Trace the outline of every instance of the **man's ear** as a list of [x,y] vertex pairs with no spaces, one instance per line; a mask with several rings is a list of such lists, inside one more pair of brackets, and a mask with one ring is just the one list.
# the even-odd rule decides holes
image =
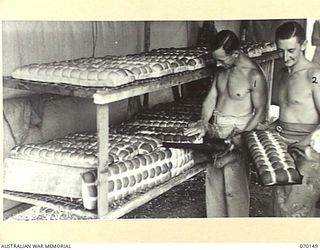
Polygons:
[[306,39],[301,45],[301,50],[304,51],[306,50],[307,44],[308,43]]
[[239,50],[236,50],[232,52],[232,56],[235,58],[239,58],[238,57],[240,54]]

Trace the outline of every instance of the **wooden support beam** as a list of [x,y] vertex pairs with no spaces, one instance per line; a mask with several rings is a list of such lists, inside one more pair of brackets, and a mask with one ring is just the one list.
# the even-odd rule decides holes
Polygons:
[[135,96],[137,97],[132,97],[128,99],[127,110],[127,119],[129,119],[140,111],[142,107],[141,105],[141,101],[140,96]]
[[181,99],[180,86],[174,86],[173,88],[172,86],[172,91],[174,99],[174,101],[180,101]]
[[98,210],[98,218],[102,218],[104,216],[108,213],[108,174],[105,170],[108,165],[108,149],[109,143],[108,139],[109,135],[109,107],[108,103],[103,105],[97,105],[97,126],[98,148],[98,156],[99,162],[97,174],[97,180],[98,202],[97,206]]
[[[144,24],[145,24],[144,29],[144,51],[147,52],[150,50],[151,38],[150,34],[151,28],[150,30],[151,22],[149,21],[145,21]],[[148,108],[149,106],[149,93],[147,93],[143,95],[143,108]]]
[[274,66],[275,60],[273,59],[269,61],[265,61],[261,63],[260,64],[260,65],[263,70],[264,71],[267,83],[268,91],[267,107],[266,111],[266,115],[265,119],[268,120],[270,119],[270,109],[272,96],[273,78],[274,70]]

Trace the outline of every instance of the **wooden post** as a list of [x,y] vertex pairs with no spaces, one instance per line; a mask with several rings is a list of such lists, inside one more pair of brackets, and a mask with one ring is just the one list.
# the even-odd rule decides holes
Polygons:
[[[144,52],[148,52],[150,48],[150,41],[151,43],[150,34],[150,21],[145,21],[144,24],[145,24],[144,37]],[[148,93],[143,95],[143,108],[148,108],[149,104],[149,95]]]
[[98,184],[97,182],[98,198],[97,204],[98,212],[98,218],[102,218],[104,216],[108,213],[108,174],[105,170],[108,166],[108,148],[109,144],[108,140],[109,134],[109,107],[108,103],[103,105],[97,105],[97,128],[98,150],[98,163],[97,176]]
[[173,97],[174,97],[174,101],[180,101],[181,99],[181,94],[180,89],[181,91],[180,85],[172,87]]
[[131,97],[128,99],[127,110],[127,118],[129,119],[135,114],[141,110],[141,103],[140,96],[134,96],[136,97]]
[[267,106],[266,115],[265,119],[268,120],[270,119],[270,110],[272,94],[273,77],[274,71],[274,64],[275,60],[273,58],[272,60],[261,63],[261,67],[263,70],[265,74],[268,88],[268,95]]
[[147,52],[150,50],[150,41],[151,43],[150,36],[150,30],[151,22],[149,21],[145,21],[144,24],[145,24],[144,37],[144,51]]
[[268,101],[267,116],[267,120],[270,120],[271,116],[270,114],[270,110],[272,102],[272,92],[273,86],[274,72],[274,68],[275,60],[273,59],[270,64],[270,75],[269,82],[268,97]]

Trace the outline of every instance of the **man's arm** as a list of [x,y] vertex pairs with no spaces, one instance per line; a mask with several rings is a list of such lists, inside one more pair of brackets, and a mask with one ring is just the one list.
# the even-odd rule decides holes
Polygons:
[[190,136],[198,134],[201,138],[202,137],[206,134],[208,128],[207,127],[208,123],[211,118],[216,105],[217,95],[217,89],[216,85],[218,76],[218,72],[216,72],[214,77],[213,78],[211,87],[208,94],[205,99],[202,106],[201,114],[201,118],[197,123],[193,124],[185,131],[185,135]]
[[209,121],[211,118],[216,105],[217,95],[217,89],[216,85],[217,79],[217,74],[213,77],[212,84],[212,85],[207,96],[206,97],[203,103],[201,113],[201,120],[203,120],[205,122],[209,122]]
[[315,105],[316,108],[318,112],[319,118],[320,116],[320,69],[314,73],[314,75],[311,80],[312,82],[312,88],[313,98]]
[[311,40],[311,44],[314,46],[320,46],[320,20],[316,20],[313,26],[313,28]]
[[[309,81],[311,82],[312,86],[312,95],[315,106],[318,112],[319,119],[320,117],[320,69],[315,70],[317,71],[312,72],[312,74],[308,77],[310,78]],[[299,143],[300,145],[305,146],[310,145],[311,136],[315,130],[320,129],[320,124],[319,124],[314,131],[301,141]]]
[[254,110],[254,115],[249,121],[243,130],[248,131],[252,130],[256,128],[258,124],[264,120],[266,115],[266,110],[268,93],[267,84],[265,78],[263,74],[255,70],[252,74],[252,82],[251,99]]

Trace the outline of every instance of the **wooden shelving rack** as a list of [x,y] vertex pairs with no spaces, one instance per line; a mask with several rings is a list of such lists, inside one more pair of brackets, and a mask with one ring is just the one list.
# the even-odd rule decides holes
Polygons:
[[182,85],[189,82],[205,78],[210,76],[210,70],[206,69],[199,69],[201,70],[190,71],[147,80],[133,82],[124,86],[116,88],[105,88],[87,87],[58,83],[37,82],[15,79],[11,77],[3,77],[3,83],[4,87],[33,91],[39,93],[45,93],[86,98],[91,98],[96,105],[97,119],[98,153],[98,195],[98,202],[97,211],[87,211],[80,205],[75,202],[71,204],[63,199],[59,201],[53,200],[48,197],[34,194],[33,195],[8,191],[4,191],[4,198],[15,200],[20,202],[60,209],[65,209],[76,214],[99,219],[111,219],[118,218],[165,192],[175,186],[197,174],[206,168],[206,162],[197,165],[188,171],[152,189],[138,195],[130,199],[125,203],[117,208],[112,209],[108,204],[108,178],[105,169],[107,168],[108,156],[109,118],[109,104],[113,102],[163,89]]
[[[209,163],[206,157],[200,157],[199,163],[187,171],[152,189],[136,195],[117,207],[110,207],[108,203],[108,177],[105,170],[108,166],[108,149],[109,145],[108,141],[109,133],[109,104],[114,102],[132,97],[138,96],[168,88],[177,87],[181,86],[186,83],[210,77],[211,71],[207,68],[164,76],[163,77],[137,81],[115,88],[87,87],[58,83],[38,82],[15,79],[11,77],[3,77],[3,87],[32,91],[43,94],[53,94],[86,98],[90,98],[96,106],[97,118],[98,152],[98,159],[99,163],[98,168],[98,202],[97,211],[88,211],[84,209],[82,205],[76,202],[72,203],[61,198],[60,201],[46,196],[7,191],[4,191],[3,197],[12,200],[52,208],[69,210],[71,212],[88,218],[105,219],[113,219],[118,218],[158,196],[175,186],[203,171]],[[273,78],[274,61],[281,57],[277,52],[270,52],[253,59],[260,64],[265,71],[269,87],[269,105],[271,98],[271,93]]]

